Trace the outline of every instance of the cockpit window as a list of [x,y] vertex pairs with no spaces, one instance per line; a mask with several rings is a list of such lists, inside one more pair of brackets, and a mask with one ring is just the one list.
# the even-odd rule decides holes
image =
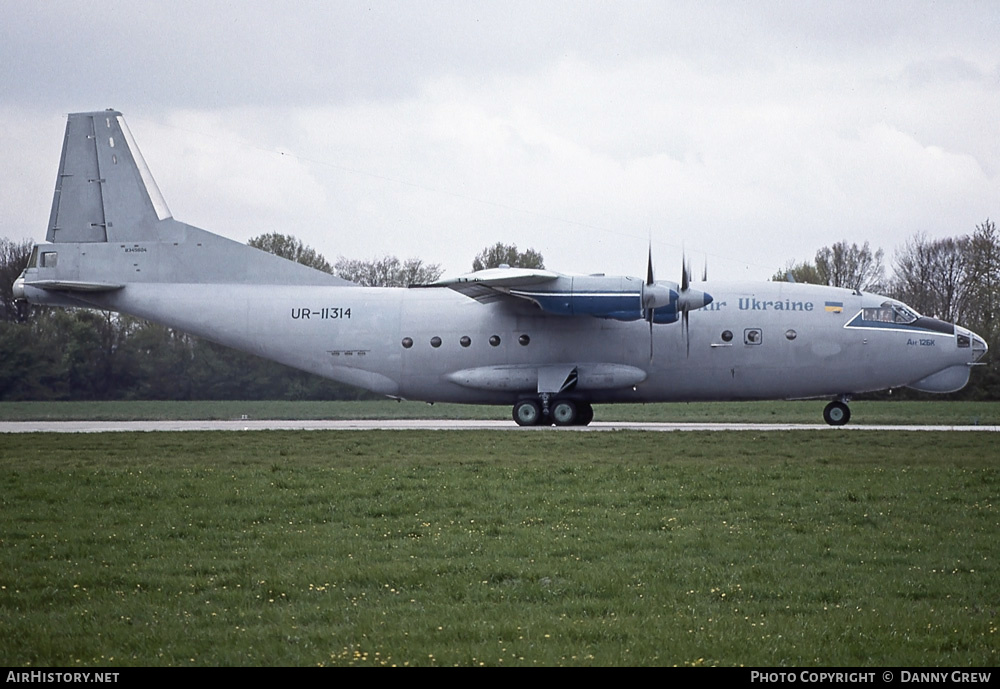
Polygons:
[[919,316],[909,308],[901,304],[887,301],[878,307],[864,308],[862,317],[864,321],[887,323],[908,324],[917,320]]

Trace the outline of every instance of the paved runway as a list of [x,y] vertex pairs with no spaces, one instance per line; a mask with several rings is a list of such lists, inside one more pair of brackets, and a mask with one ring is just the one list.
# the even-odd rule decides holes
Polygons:
[[633,430],[658,432],[681,431],[755,431],[764,432],[802,430],[821,431],[965,431],[999,432],[1000,426],[926,426],[849,425],[835,428],[827,425],[784,424],[687,423],[631,422],[595,422],[586,427],[555,428],[551,427],[523,428],[507,420],[421,420],[269,420],[139,421],[46,421],[0,422],[0,433],[27,433],[32,432],[73,433],[176,431],[253,431],[276,430],[496,430],[530,432],[591,432]]

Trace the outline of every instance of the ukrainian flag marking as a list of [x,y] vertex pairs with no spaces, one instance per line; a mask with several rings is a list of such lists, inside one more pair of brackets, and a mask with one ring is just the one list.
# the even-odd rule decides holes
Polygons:
[[825,301],[825,311],[833,313],[841,313],[843,310],[843,302],[839,302]]

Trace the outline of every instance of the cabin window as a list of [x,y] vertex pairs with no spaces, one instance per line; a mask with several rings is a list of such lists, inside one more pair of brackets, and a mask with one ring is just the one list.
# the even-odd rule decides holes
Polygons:
[[27,266],[29,268],[37,268],[38,264],[39,248],[37,245],[33,247]]
[[460,345],[463,347],[469,347],[471,344],[471,338],[467,336],[462,336],[460,339]]
[[527,346],[530,342],[530,338],[527,334],[523,334],[521,335],[520,335],[518,340],[520,345],[525,346]]
[[788,329],[785,334],[786,338],[790,341],[795,340],[797,337],[797,332],[793,329]]
[[440,347],[442,343],[442,339],[439,336],[435,336],[431,338],[430,343],[432,347],[436,348]]
[[402,343],[403,348],[409,349],[413,346],[413,342],[412,338],[408,337],[403,337],[401,345]]
[[721,339],[725,342],[731,342],[734,336],[732,332],[728,330],[724,330],[721,335]]
[[46,268],[53,268],[57,266],[57,259],[58,255],[57,252],[43,252],[41,255],[41,267]]
[[904,305],[890,302],[884,302],[881,306],[875,307],[863,308],[862,320],[873,322],[904,324],[908,324],[917,320],[918,316],[914,312]]
[[497,335],[493,335],[489,338],[489,342],[491,346],[495,347],[499,346],[501,342],[501,338]]

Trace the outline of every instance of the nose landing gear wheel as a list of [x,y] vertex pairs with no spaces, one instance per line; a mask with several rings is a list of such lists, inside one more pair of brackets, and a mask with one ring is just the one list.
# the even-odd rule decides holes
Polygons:
[[542,413],[540,405],[535,400],[521,400],[514,405],[513,410],[513,418],[518,425],[523,426],[534,426],[539,424],[542,417]]
[[850,420],[851,414],[849,407],[845,403],[838,401],[832,401],[824,408],[823,416],[826,423],[832,426],[841,426],[846,424]]

